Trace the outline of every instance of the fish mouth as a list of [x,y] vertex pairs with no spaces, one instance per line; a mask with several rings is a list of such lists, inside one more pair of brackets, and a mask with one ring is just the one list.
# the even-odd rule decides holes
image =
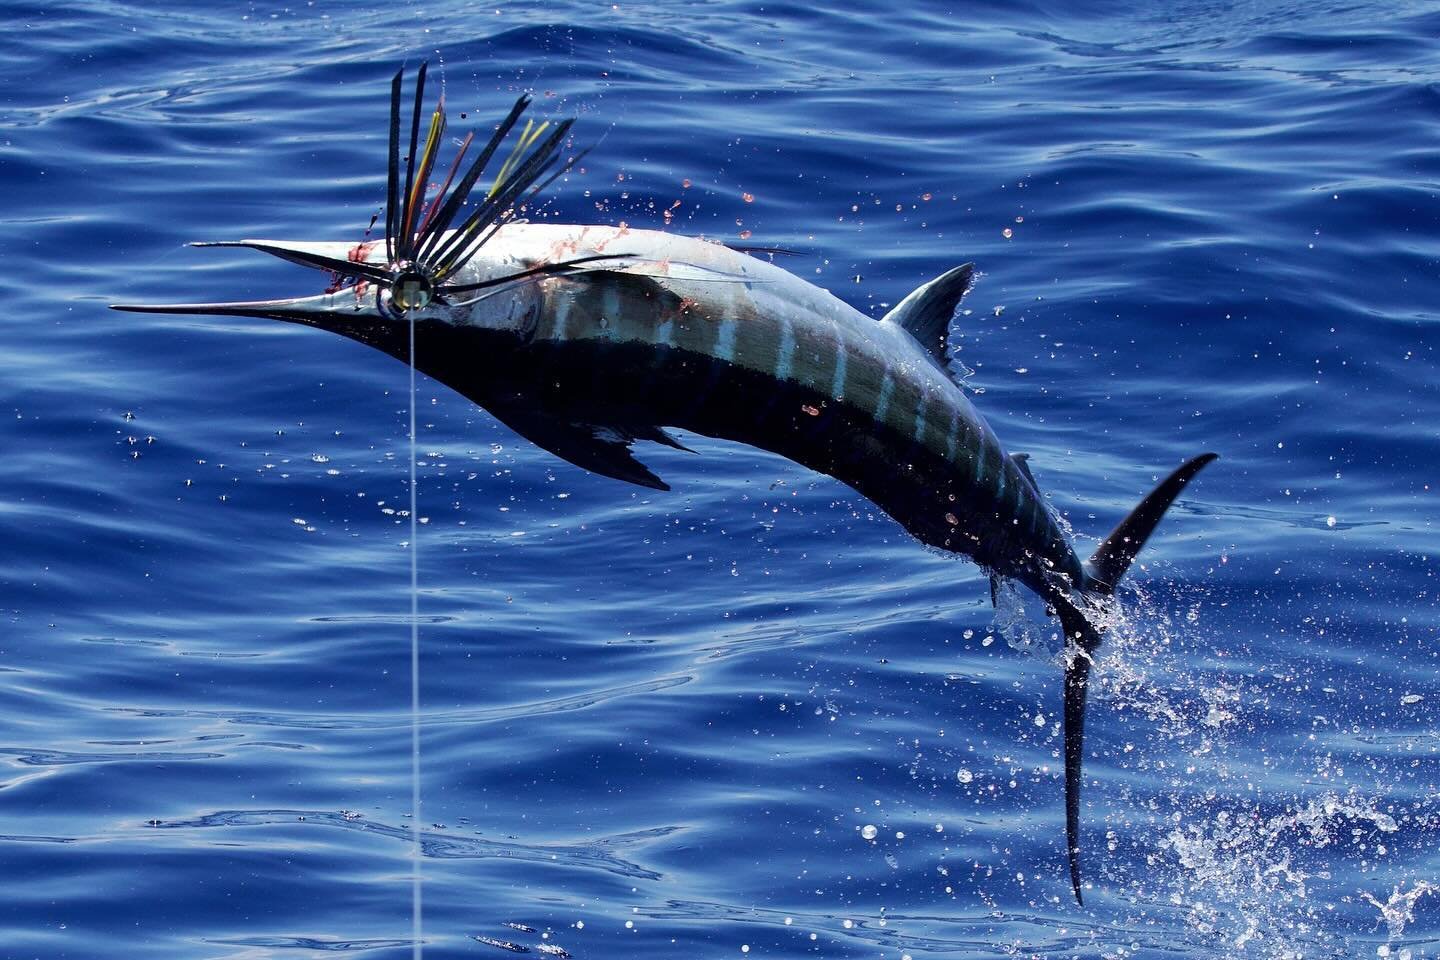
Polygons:
[[[327,302],[335,298],[331,295],[283,299],[203,303],[159,304],[111,304],[110,308],[117,311],[152,314],[217,315],[265,318],[317,325],[322,317],[334,318],[342,312]],[[348,313],[359,313],[364,309],[355,302],[352,294]]]
[[[436,286],[424,266],[407,261],[388,263],[383,242],[284,241],[251,239],[234,241],[198,241],[189,246],[253,249],[301,266],[327,271],[333,280],[328,290],[319,296],[254,301],[166,304],[111,304],[111,309],[137,313],[263,317],[327,327],[338,319],[363,313],[396,320],[413,314],[422,319],[435,314],[426,308],[452,306],[481,299],[515,284],[553,277],[573,277],[596,271],[621,272],[708,281],[757,282],[754,278],[723,273],[683,263],[657,263],[625,253],[593,253],[558,261],[533,263],[483,278],[474,274],[457,278],[470,281]],[[463,253],[468,264],[474,249]]]
[[373,312],[373,297],[366,295],[370,280],[387,286],[392,277],[382,262],[371,259],[372,254],[383,258],[384,252],[376,241],[363,243],[257,240],[202,241],[189,244],[195,247],[224,247],[254,249],[298,265],[329,271],[338,281],[341,276],[356,278],[354,286],[334,288],[318,295],[266,300],[167,304],[110,304],[111,309],[127,312],[154,314],[218,315],[267,318],[313,325],[324,325],[342,317]]

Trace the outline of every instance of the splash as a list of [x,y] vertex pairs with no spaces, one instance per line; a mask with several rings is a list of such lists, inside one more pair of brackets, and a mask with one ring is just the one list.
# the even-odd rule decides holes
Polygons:
[[1201,622],[1202,604],[1196,600],[1187,605],[1183,625],[1155,598],[1143,590],[1129,591],[1122,601],[1106,605],[1101,616],[1107,643],[1101,650],[1097,696],[1113,709],[1135,712],[1157,725],[1163,738],[1191,745],[1198,754],[1208,753],[1240,720],[1240,704],[1254,696],[1249,683],[1197,669],[1188,659],[1178,655]]
[[1389,938],[1394,941],[1402,936],[1406,927],[1414,918],[1414,912],[1417,901],[1425,895],[1440,892],[1439,888],[1426,881],[1419,881],[1407,892],[1403,892],[1404,882],[1396,885],[1387,901],[1382,903],[1371,893],[1364,891],[1359,892],[1362,898],[1376,907],[1387,927]]
[[[1129,906],[1128,923],[1188,929],[1200,954],[1260,960],[1332,960],[1368,955],[1416,960],[1431,955],[1396,943],[1430,893],[1440,892],[1440,883],[1411,877],[1390,892],[1356,893],[1349,877],[1398,866],[1391,849],[1408,850],[1432,814],[1417,814],[1422,805],[1404,802],[1404,783],[1381,775],[1382,767],[1366,767],[1376,779],[1347,789],[1343,762],[1331,751],[1301,745],[1305,726],[1276,711],[1277,683],[1307,689],[1315,678],[1276,669],[1269,644],[1254,649],[1234,624],[1212,629],[1210,620],[1228,621],[1225,600],[1198,584],[1167,581],[1152,565],[1151,576],[1097,611],[1105,638],[1092,679],[1092,711],[1108,715],[1092,759],[1091,822],[1107,803],[1101,889]],[[1002,584],[996,595],[994,634],[1024,658],[1060,666],[1063,656],[1057,632],[1040,603],[1015,586]],[[1364,933],[1364,917],[1373,905],[1389,932],[1390,943],[1377,942]],[[1327,701],[1311,718],[1313,731],[1332,724],[1336,705]],[[1299,751],[1278,746],[1287,726]]]
[[[1134,903],[1137,922],[1154,922],[1154,909],[1168,910],[1217,955],[1283,960],[1352,956],[1353,945],[1337,932],[1335,873],[1343,861],[1362,860],[1402,828],[1382,797],[1338,789],[1312,796],[1270,795],[1256,789],[1254,731],[1269,697],[1264,676],[1227,670],[1205,647],[1206,594],[1171,585],[1128,590],[1122,600],[1102,610],[1107,644],[1100,651],[1093,696],[1112,716],[1112,727],[1131,727],[1136,735],[1108,757],[1109,762],[1146,780],[1170,785],[1159,794],[1116,788],[1107,836],[1111,857],[1106,879],[1113,891]],[[1403,915],[1422,894],[1413,889],[1392,907]]]
[[1039,601],[1027,590],[1012,580],[1001,580],[996,586],[994,596],[994,630],[1015,651],[1046,662],[1059,662],[1062,646],[1058,624],[1050,617],[1040,618]]
[[1333,857],[1315,853],[1328,847],[1343,855],[1345,847],[1400,830],[1395,818],[1378,808],[1378,801],[1352,793],[1345,795],[1331,793],[1267,816],[1259,805],[1217,811],[1211,816],[1174,826],[1159,845],[1171,854],[1180,869],[1168,878],[1171,903],[1188,907],[1187,923],[1196,930],[1249,955],[1288,960],[1332,954],[1323,932],[1324,912],[1330,906],[1323,894],[1312,889],[1312,881],[1329,879]]

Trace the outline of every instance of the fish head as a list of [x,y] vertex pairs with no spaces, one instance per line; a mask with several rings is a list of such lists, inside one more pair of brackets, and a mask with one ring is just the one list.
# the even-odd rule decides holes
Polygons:
[[420,264],[386,261],[385,244],[371,240],[364,243],[254,240],[194,243],[206,247],[240,247],[261,251],[294,263],[328,271],[331,282],[323,293],[284,299],[166,304],[113,304],[112,309],[144,313],[261,317],[315,327],[346,336],[404,358],[409,325],[492,332],[525,341],[533,333],[542,302],[541,280],[554,270],[526,263],[507,253],[502,244],[490,244],[476,251],[461,270],[443,285],[433,282],[431,272]]
[[[443,94],[432,112],[427,134],[421,139],[427,65],[421,64],[415,82],[408,151],[402,147],[403,69],[392,79],[384,238],[360,243],[292,242],[249,240],[198,245],[246,247],[327,272],[331,281],[323,294],[282,300],[152,305],[124,304],[114,308],[134,312],[265,317],[322,328],[374,345],[400,357],[409,351],[396,345],[396,333],[425,325],[526,335],[537,319],[543,279],[568,273],[613,256],[581,256],[562,262],[524,262],[504,240],[503,233],[552,181],[568,172],[584,151],[568,156],[571,120],[521,120],[532,100],[522,93],[482,147],[471,133],[460,143],[447,175],[432,189],[446,128]],[[467,160],[472,144],[478,151]]]

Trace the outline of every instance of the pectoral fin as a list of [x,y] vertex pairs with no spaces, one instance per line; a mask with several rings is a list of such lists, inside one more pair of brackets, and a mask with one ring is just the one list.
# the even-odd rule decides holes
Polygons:
[[677,260],[648,258],[631,255],[594,256],[565,275],[573,277],[605,273],[692,282],[741,283],[765,283],[773,281],[750,275],[745,264],[740,264],[738,272],[721,271],[700,265]]
[[653,426],[634,428],[579,422],[532,411],[513,409],[494,409],[489,410],[496,418],[529,441],[574,465],[604,476],[658,490],[670,490],[669,486],[634,457],[630,447],[639,438],[686,449],[660,428]]

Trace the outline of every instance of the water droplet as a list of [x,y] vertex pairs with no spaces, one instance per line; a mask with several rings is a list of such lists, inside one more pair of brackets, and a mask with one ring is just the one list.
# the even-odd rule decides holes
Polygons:
[[966,768],[960,768],[957,772],[956,776],[958,781],[963,784],[967,784],[973,781],[973,774]]
[[874,840],[878,835],[878,828],[872,824],[868,824],[862,827],[861,832],[862,837],[867,840]]

